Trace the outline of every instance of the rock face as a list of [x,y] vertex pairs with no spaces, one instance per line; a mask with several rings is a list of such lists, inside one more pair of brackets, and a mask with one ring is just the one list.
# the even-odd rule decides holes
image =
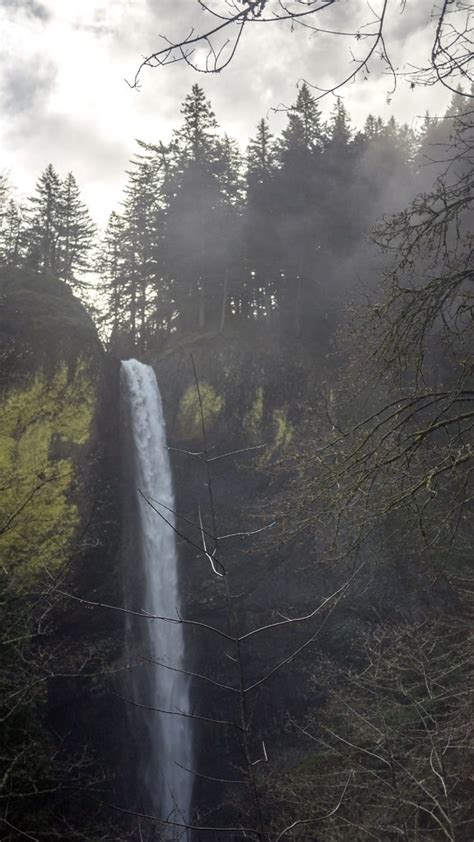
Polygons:
[[[2,605],[2,668],[0,672],[4,745],[1,762],[2,798],[11,798],[8,808],[11,824],[41,829],[52,837],[68,838],[70,828],[78,827],[94,836],[94,809],[84,807],[79,796],[64,796],[69,789],[98,781],[113,736],[105,727],[105,665],[109,666],[118,651],[114,636],[118,623],[79,608],[77,603],[59,596],[58,589],[100,599],[101,587],[110,586],[118,553],[114,504],[114,455],[108,445],[116,440],[112,429],[117,413],[104,413],[104,406],[116,401],[108,389],[114,378],[108,376],[105,358],[93,321],[65,283],[24,271],[0,270],[0,490],[0,590]],[[26,794],[18,801],[17,792]]]
[[[350,577],[344,562],[320,563],[324,555],[324,523],[317,536],[306,534],[301,540],[285,539],[285,518],[291,518],[287,488],[298,494],[298,474],[294,463],[288,471],[285,466],[292,446],[314,440],[316,419],[325,416],[317,404],[326,382],[337,382],[328,360],[318,347],[307,349],[290,344],[274,333],[241,328],[238,332],[196,336],[171,345],[153,360],[164,402],[176,486],[180,529],[188,538],[180,544],[185,617],[231,633],[232,621],[223,584],[196,545],[202,545],[200,514],[205,531],[228,537],[219,542],[218,557],[225,567],[241,636],[289,617],[307,616]],[[383,623],[397,627],[401,605],[414,619],[429,615],[428,596],[413,588],[415,578],[403,560],[391,558],[389,546],[368,539],[360,550],[367,567],[332,611],[326,610],[300,626],[281,626],[246,638],[241,645],[243,673],[251,719],[249,746],[254,763],[262,759],[264,741],[273,771],[283,772],[313,763],[318,751],[300,732],[309,718],[316,729],[335,686],[364,663],[364,643]],[[197,759],[195,767],[201,776],[195,785],[195,804],[209,809],[217,824],[227,825],[246,812],[236,787],[216,784],[215,778],[228,782],[243,765],[236,734],[230,727],[198,722],[196,726]],[[195,710],[200,716],[234,722],[238,714],[237,697],[225,689],[238,687],[240,676],[232,641],[223,642],[207,628],[188,631],[189,669],[200,676],[193,683]],[[281,529],[241,538],[228,535],[253,532],[277,519]],[[211,510],[204,450],[209,458],[216,528]],[[439,585],[437,599],[442,603],[443,584]]]
[[[283,477],[273,466],[284,461],[291,444],[301,435],[326,364],[318,348],[309,358],[306,351],[288,343],[276,333],[241,328],[235,333],[195,336],[169,347],[153,360],[165,408],[181,529],[194,543],[201,544],[200,531],[190,524],[198,524],[200,509],[206,531],[213,531],[205,463],[194,455],[204,449],[201,404],[210,458],[218,457],[231,451],[247,451],[211,462],[212,491],[218,535],[255,531],[275,520]],[[327,592],[328,583],[321,580],[314,562],[318,551],[314,546],[302,561],[291,546],[282,545],[271,529],[259,536],[226,539],[219,545],[219,556],[226,568],[242,633],[277,620],[281,614],[294,616],[315,607]],[[316,707],[321,697],[312,672],[318,649],[313,645],[298,660],[263,683],[252,699],[252,748],[256,761],[262,754],[262,738],[272,749],[272,763],[290,763],[299,747],[287,738],[286,725],[288,712],[298,718],[308,706]],[[222,580],[214,574],[208,561],[193,546],[180,541],[182,586],[186,617],[228,630],[230,621]],[[224,645],[209,632],[197,629],[188,632],[189,668],[222,684],[239,684],[231,644]],[[308,630],[290,631],[286,628],[281,632],[262,633],[242,646],[245,683],[257,681],[302,642]],[[231,770],[241,762],[235,732],[197,722],[197,769],[206,776],[232,778]],[[195,710],[204,716],[234,720],[236,697],[196,679],[194,683]],[[196,802],[207,805],[235,803],[236,794],[201,779],[195,782]],[[220,818],[230,820],[223,806]]]
[[8,487],[3,497],[4,519],[12,519],[12,530],[6,529],[0,539],[0,551],[8,561],[8,568],[19,585],[22,579],[29,579],[46,564],[53,570],[59,567],[81,522],[81,498],[86,494],[87,478],[87,462],[91,455],[93,425],[97,396],[97,373],[83,357],[73,367],[62,361],[50,372],[40,369],[25,380],[10,384],[4,391],[2,416],[0,423],[1,474]]
[[[207,527],[212,532],[205,464],[193,455],[208,447],[210,458],[217,457],[212,463],[211,474],[217,530],[220,535],[245,531],[252,532],[274,520],[275,499],[278,491],[278,480],[270,466],[284,458],[307,412],[303,402],[311,391],[309,382],[315,379],[313,370],[273,334],[250,330],[191,338],[187,342],[169,349],[153,361],[163,398],[177,494],[181,513],[190,521],[197,524],[200,507]],[[292,585],[281,567],[286,561],[276,547],[263,549],[261,540],[247,540],[222,543],[220,551],[236,584],[236,592],[243,592],[240,608],[251,622],[251,616],[274,609],[286,610],[293,598],[287,587]],[[220,585],[206,561],[182,544],[183,566],[183,587],[190,612],[220,613],[222,605]],[[196,539],[196,533],[184,519],[181,525],[190,527],[192,539]],[[201,419],[201,406],[204,419],[205,441]],[[224,458],[219,457],[234,451],[241,451]]]
[[63,563],[85,515],[84,501],[92,470],[97,441],[95,424],[102,354],[93,324],[68,288],[58,282],[23,273],[3,271],[0,277],[0,342],[2,363],[0,437],[0,469],[2,488],[0,550],[13,585],[19,589],[30,584],[45,567],[53,571]]
[[[41,589],[60,572],[64,589],[90,601],[121,605],[120,501],[126,476],[120,466],[118,361],[104,356],[93,322],[65,284],[24,272],[3,270],[0,275],[0,345],[1,361],[0,478],[2,483],[0,549],[10,595]],[[271,518],[275,479],[270,479],[269,466],[284,456],[305,413],[299,408],[319,376],[301,354],[296,354],[270,332],[240,329],[226,334],[192,336],[171,345],[153,361],[163,397],[180,515],[196,523],[200,505],[207,528],[211,517],[203,462],[181,451],[199,451],[204,447],[201,414],[202,403],[208,447],[214,456],[237,449],[257,449],[214,463],[213,488],[219,533],[256,529]],[[91,755],[90,775],[105,769],[107,788],[117,802],[128,806],[127,759],[127,709],[112,693],[121,688],[112,675],[123,667],[123,625],[121,615],[67,601],[56,606],[49,645],[66,647],[74,671],[79,667],[83,675],[48,679],[41,695],[31,699],[39,727],[48,720],[65,748],[86,746]],[[291,574],[292,559],[275,546],[229,539],[222,556],[231,578],[242,629],[249,629],[317,597],[317,588],[303,598]],[[229,620],[221,583],[200,553],[181,543],[182,593],[187,616],[225,628]],[[300,674],[297,686],[288,673],[280,675],[261,690],[255,710],[255,751],[258,755],[261,739],[283,734],[285,713],[291,704],[301,705],[308,688]],[[188,636],[189,668],[232,683],[235,678],[232,663],[214,639],[193,630]],[[236,737],[210,725],[196,732],[203,772],[219,764],[223,767],[236,761]],[[246,679],[253,680],[293,642],[263,637],[245,651]],[[205,715],[231,713],[233,701],[194,682],[194,702]],[[201,784],[195,788],[199,804],[212,804],[224,794],[214,785]],[[188,522],[185,532],[195,539],[200,535]],[[23,748],[12,744],[13,754]]]
[[[22,594],[60,573],[64,589],[92,602],[123,604],[120,542],[124,483],[130,482],[120,453],[119,398],[119,361],[104,356],[92,320],[64,283],[27,273],[4,270],[0,275],[0,333],[2,412],[0,423],[0,471],[2,487],[0,545],[10,593]],[[273,521],[283,478],[272,469],[302,432],[326,364],[320,348],[299,348],[271,329],[229,325],[224,333],[192,335],[170,343],[158,356],[147,360],[156,370],[164,405],[179,514],[178,525],[192,542],[180,541],[181,586],[185,616],[222,628],[229,628],[229,613],[221,580],[192,544],[200,543],[199,509],[206,529],[213,531],[206,464],[194,455],[207,447],[212,458],[237,450],[245,452],[216,459],[212,465],[212,490],[218,534],[252,532]],[[105,789],[115,802],[133,809],[127,707],[118,697],[123,659],[123,615],[65,600],[55,612],[51,645],[65,645],[81,675],[48,679],[46,695],[32,700],[39,724],[49,721],[65,746],[86,747],[91,754],[90,776],[105,774]],[[293,615],[313,607],[327,591],[312,564],[318,548],[312,548],[302,564],[291,547],[279,543],[270,530],[262,536],[226,539],[218,550],[228,572],[241,633],[277,620],[280,612]],[[310,646],[303,657],[266,681],[252,700],[252,751],[258,760],[263,738],[279,763],[286,763],[298,751],[285,732],[286,713],[297,714],[318,703],[320,692],[314,682],[313,665],[318,651]],[[195,628],[187,631],[188,667],[225,685],[239,682],[231,652],[209,633]],[[229,777],[233,765],[240,762],[236,733],[209,724],[195,725],[199,770],[214,777]],[[257,680],[301,643],[302,635],[286,631],[260,635],[242,648],[246,684]],[[195,679],[192,691],[196,711],[210,718],[234,718],[235,697]],[[224,805],[236,795],[201,778],[194,787],[197,805],[219,806],[223,822],[233,813]]]

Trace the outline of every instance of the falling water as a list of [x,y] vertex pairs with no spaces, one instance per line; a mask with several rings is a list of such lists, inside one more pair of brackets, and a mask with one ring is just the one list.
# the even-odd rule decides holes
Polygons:
[[[121,363],[121,390],[124,421],[124,445],[128,452],[126,509],[124,513],[126,554],[125,592],[127,609],[176,619],[179,613],[179,603],[176,538],[173,528],[174,497],[161,398],[153,369],[133,359]],[[184,668],[183,625],[159,620],[146,620],[127,615],[127,656],[132,666],[127,690],[130,703],[130,722],[135,738],[139,780],[136,788],[157,815],[183,824],[189,821],[193,776],[180,767],[192,768],[192,738],[189,720],[178,714],[189,710],[189,679],[179,670]],[[162,518],[150,505],[162,513]],[[163,713],[148,708],[159,708]]]

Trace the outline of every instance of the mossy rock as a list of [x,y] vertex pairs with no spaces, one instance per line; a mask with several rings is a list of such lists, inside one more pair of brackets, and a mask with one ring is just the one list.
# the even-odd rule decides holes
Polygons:
[[4,566],[15,581],[29,581],[36,571],[56,569],[66,559],[74,535],[80,523],[79,499],[82,492],[79,464],[89,445],[96,402],[96,381],[82,360],[72,376],[64,362],[51,377],[40,371],[22,385],[13,385],[3,393],[0,423],[0,554]]
[[92,450],[93,424],[96,409],[102,350],[91,318],[67,285],[55,279],[24,270],[2,268],[0,272],[0,358],[1,362],[0,405],[0,559],[14,589],[27,587],[40,571],[57,569],[69,555],[76,534],[82,522]]
[[253,444],[260,442],[260,438],[262,434],[262,430],[264,415],[264,408],[263,387],[259,386],[256,391],[253,402],[245,413],[243,419],[243,427],[246,434],[249,438],[250,443]]
[[179,403],[178,421],[179,433],[185,439],[202,439],[203,433],[202,424],[203,417],[206,433],[211,432],[215,426],[217,420],[225,407],[225,399],[217,393],[211,385],[205,382],[199,382],[199,392],[194,384],[189,387],[183,395]]
[[288,449],[294,437],[295,427],[289,419],[286,412],[282,407],[274,410],[271,417],[271,428],[272,440],[259,459],[262,466],[268,465],[275,457],[283,455]]

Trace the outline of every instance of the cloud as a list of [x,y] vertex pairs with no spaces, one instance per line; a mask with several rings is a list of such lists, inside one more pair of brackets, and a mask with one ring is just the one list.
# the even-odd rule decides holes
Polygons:
[[[74,171],[98,221],[103,222],[116,204],[136,137],[149,141],[168,140],[173,129],[181,123],[180,105],[195,81],[203,86],[224,131],[237,138],[243,149],[261,116],[269,115],[274,135],[286,121],[285,114],[274,114],[270,109],[295,101],[300,78],[327,87],[353,68],[353,52],[360,56],[367,41],[356,41],[351,36],[315,35],[299,26],[292,33],[289,24],[249,25],[232,64],[219,76],[197,75],[183,64],[143,72],[141,92],[131,90],[123,80],[132,78],[142,57],[160,46],[159,34],[178,39],[188,34],[192,25],[200,32],[211,20],[193,0],[81,0],[80,4],[67,0],[0,0],[0,102],[2,109],[0,145],[0,169],[9,165],[11,177],[26,192],[31,192],[36,177],[47,162],[53,162],[61,172]],[[402,81],[390,105],[385,101],[390,84],[379,59],[374,59],[367,82],[359,80],[343,91],[355,127],[362,124],[369,111],[411,122],[428,107],[433,112],[443,109],[447,100],[437,89],[411,91]],[[404,15],[399,15],[400,5],[394,2],[386,38],[392,59],[399,68],[415,58],[420,64],[429,47],[432,29],[427,25],[431,4],[407,4]],[[323,24],[357,30],[368,16],[366,0],[355,0],[350,4],[336,3],[317,19]],[[334,101],[330,98],[322,102],[324,114],[329,115]]]
[[44,4],[38,0],[0,0],[0,9],[4,9],[23,14],[45,22],[49,19],[49,13]]
[[21,115],[29,119],[36,119],[43,110],[48,97],[54,85],[56,74],[56,70],[53,64],[39,55],[33,55],[31,61],[35,68],[33,74],[30,63],[4,67],[1,77],[0,86],[0,106],[4,115]]

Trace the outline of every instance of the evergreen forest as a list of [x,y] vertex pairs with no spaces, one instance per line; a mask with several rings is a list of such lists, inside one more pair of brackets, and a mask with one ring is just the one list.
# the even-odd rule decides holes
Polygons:
[[273,137],[268,119],[260,119],[243,155],[236,142],[221,130],[204,90],[196,83],[182,105],[181,122],[169,143],[139,141],[130,162],[123,201],[112,213],[103,235],[96,230],[72,172],[61,178],[51,163],[39,177],[33,195],[23,205],[10,196],[9,184],[2,183],[1,263],[7,267],[25,267],[60,278],[87,300],[105,338],[112,347],[121,339],[140,351],[159,347],[174,333],[222,329],[228,321],[277,322],[281,330],[308,340],[329,325],[333,333],[340,305],[352,292],[353,282],[346,279],[349,266],[360,265],[359,275],[368,275],[367,234],[383,212],[401,210],[419,192],[429,189],[437,173],[427,166],[434,145],[449,140],[454,115],[462,108],[462,96],[456,97],[444,121],[426,116],[419,131],[369,115],[362,130],[352,130],[350,117],[340,97],[334,104],[329,120],[324,121],[318,102],[306,83],[302,84],[279,137]]

